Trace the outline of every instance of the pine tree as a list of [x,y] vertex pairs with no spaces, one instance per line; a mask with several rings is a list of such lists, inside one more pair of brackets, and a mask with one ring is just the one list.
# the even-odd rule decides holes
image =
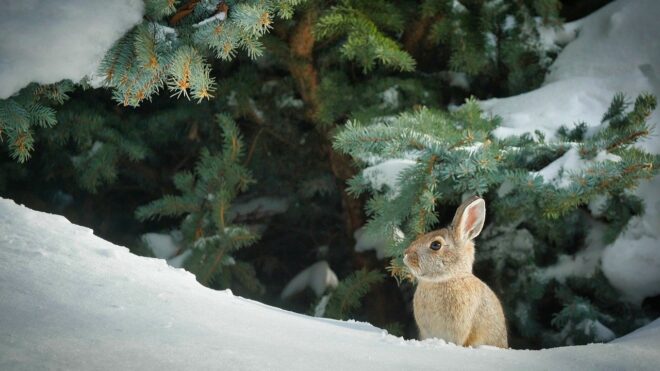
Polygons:
[[[338,46],[341,58],[358,64],[366,74],[379,64],[400,71],[414,71],[417,59],[447,60],[448,64],[439,67],[466,73],[479,84],[479,80],[507,80],[509,95],[530,87],[527,81],[534,80],[538,84],[550,59],[539,45],[534,16],[538,15],[549,25],[557,25],[559,4],[557,0],[534,0],[530,4],[486,1],[457,3],[449,0],[406,3],[401,12],[393,12],[398,7],[390,1],[341,1],[334,5],[311,1],[305,5],[303,0],[236,1],[190,0],[184,3],[174,0],[145,0],[145,20],[116,42],[102,61],[99,72],[106,87],[113,88],[113,99],[121,105],[137,107],[165,87],[173,97],[184,97],[198,101],[212,98],[219,86],[212,74],[212,60],[233,61],[243,51],[252,61],[268,53],[280,58],[285,63],[299,87],[304,103],[312,109],[313,121],[321,123],[333,120],[319,112],[332,104],[317,100],[319,81],[327,89],[353,90],[344,77],[336,74],[320,76],[317,65],[309,71],[308,63],[317,42],[327,43],[329,52]],[[62,102],[72,87],[71,83],[40,88],[27,88],[15,98],[3,100],[0,111],[0,132],[8,136],[11,156],[23,162],[28,158],[33,145],[33,126],[53,126],[56,122],[52,105]],[[268,35],[278,19],[290,23],[296,8],[301,8],[305,22],[298,22],[287,47],[282,40]],[[421,46],[429,46],[439,51],[436,55],[426,55]],[[87,86],[87,81],[81,81],[80,85]]]
[[260,39],[271,29],[275,18],[290,19],[294,9],[302,0],[236,1],[191,0],[177,10],[175,1],[147,0],[146,5],[147,12],[145,21],[118,41],[105,57],[100,68],[107,86],[114,88],[113,99],[126,106],[136,106],[166,86],[173,96],[191,98],[199,101],[212,98],[216,83],[211,76],[211,66],[207,61],[209,54],[216,58],[229,61],[236,57],[238,50],[245,51],[252,60],[263,55],[264,47]]
[[384,279],[383,275],[376,271],[367,271],[365,268],[354,272],[348,277],[342,280],[332,292],[322,297],[316,305],[314,311],[314,315],[338,319],[350,319],[349,315],[354,314],[354,311],[361,306],[361,300],[369,291],[372,285],[379,283]]
[[252,244],[258,239],[257,235],[246,226],[234,224],[229,212],[232,201],[254,181],[249,171],[239,163],[244,155],[244,147],[238,128],[229,116],[218,115],[217,120],[223,131],[224,140],[222,153],[212,154],[208,149],[203,149],[194,173],[182,172],[175,175],[173,180],[176,187],[182,194],[178,196],[167,195],[136,210],[136,217],[140,220],[162,217],[183,217],[180,228],[186,248],[178,253],[185,257],[184,263],[187,270],[195,274],[201,283],[208,285],[214,281],[218,287],[229,287],[233,279],[238,280],[240,284],[253,291],[258,291],[262,288],[256,279],[254,269],[249,264],[238,261],[232,256],[235,251]]
[[[178,0],[145,0],[145,20],[121,38],[107,53],[100,66],[99,73],[104,79],[104,86],[113,88],[113,99],[121,105],[136,107],[166,87],[174,97],[185,97],[199,101],[212,98],[217,84],[211,75],[211,66],[208,62],[209,57],[230,61],[236,57],[239,50],[245,51],[250,58],[254,59],[263,55],[264,47],[260,39],[270,30],[275,19],[291,19],[294,9],[303,0],[234,1],[190,0],[180,6]],[[73,88],[71,81],[40,87],[33,85],[24,89],[16,96],[0,101],[0,139],[3,134],[7,136],[10,155],[21,162],[26,162],[34,145],[33,127],[52,127],[57,123],[52,105],[62,103]],[[86,88],[89,81],[84,80],[79,83]]]
[[[336,138],[335,147],[352,156],[365,170],[350,181],[350,191],[357,196],[369,191],[373,194],[367,205],[370,218],[367,227],[371,234],[389,236],[392,274],[402,278],[410,278],[401,260],[403,250],[418,236],[441,225],[439,217],[459,204],[463,195],[477,194],[487,199],[490,211],[487,225],[478,244],[477,267],[487,272],[490,282],[502,296],[510,322],[516,333],[528,338],[534,338],[546,345],[569,344],[608,340],[616,334],[622,334],[638,326],[646,315],[612,294],[614,290],[598,270],[592,278],[571,277],[567,280],[544,276],[543,269],[555,263],[559,253],[568,255],[586,248],[584,227],[594,218],[582,210],[597,197],[605,197],[607,210],[626,210],[621,213],[610,213],[600,220],[607,225],[606,242],[611,242],[622,230],[631,216],[641,211],[640,202],[626,192],[657,173],[659,158],[635,147],[634,143],[650,134],[647,118],[656,106],[655,97],[643,94],[637,98],[631,110],[623,95],[616,95],[597,132],[589,137],[585,135],[585,124],[579,124],[573,129],[561,128],[557,141],[546,141],[541,133],[501,139],[490,134],[498,125],[498,118],[484,118],[475,101],[469,101],[457,111],[449,113],[424,108],[401,114],[392,120],[364,125],[356,121],[350,122]],[[399,159],[408,159],[394,182],[385,186],[370,169],[390,165]],[[582,165],[553,176],[542,170],[555,161],[561,163],[573,161]],[[550,323],[541,321],[549,301],[559,307]]]
[[21,163],[27,161],[34,146],[34,127],[48,128],[56,125],[55,111],[50,106],[64,103],[68,98],[68,94],[73,90],[73,84],[69,81],[64,81],[60,83],[40,86],[36,84],[32,84],[24,89],[18,94],[4,100],[0,99],[0,142],[6,135],[8,148],[11,157]]
[[[604,236],[611,242],[626,225],[629,218],[642,212],[642,202],[625,191],[655,172],[657,159],[630,145],[649,133],[644,119],[653,105],[651,97],[642,97],[634,107],[617,97],[599,134],[586,136],[585,125],[559,131],[557,141],[547,141],[539,134],[499,140],[491,135],[499,119],[483,117],[473,100],[457,111],[446,112],[447,105],[460,104],[470,94],[483,98],[515,94],[537,87],[559,47],[542,45],[537,27],[559,25],[559,0],[482,1],[244,0],[145,0],[146,17],[107,52],[99,71],[107,89],[87,89],[87,81],[30,87],[0,103],[0,137],[8,154],[0,163],[0,193],[65,215],[73,221],[94,227],[101,236],[140,251],[139,235],[146,232],[181,230],[187,265],[203,283],[215,288],[241,288],[263,301],[303,311],[320,303],[291,304],[279,302],[279,292],[292,273],[323,257],[344,280],[327,300],[324,315],[336,318],[380,319],[378,324],[414,337],[414,324],[406,311],[406,285],[399,291],[391,281],[377,278],[388,267],[400,280],[406,276],[397,257],[412,236],[444,223],[464,193],[479,193],[488,199],[491,227],[484,232],[476,270],[503,295],[515,331],[529,342],[567,343],[600,323],[620,334],[636,324],[619,320],[641,314],[610,296],[593,294],[610,288],[602,275],[590,279],[540,280],[538,270],[554,263],[570,246],[584,247],[584,225],[591,222],[583,205],[606,194],[606,209],[595,221],[606,224]],[[289,206],[285,214],[273,216],[251,215],[240,221],[220,212],[233,204],[265,195],[285,198]],[[365,209],[370,219],[369,229],[390,239],[391,263],[378,260],[373,254],[354,252],[353,233],[366,222]],[[590,165],[575,173],[549,181],[533,174],[564,155]],[[407,180],[391,190],[375,184],[377,167],[388,160],[406,168],[400,175]],[[516,250],[498,249],[501,242],[532,241]],[[375,308],[364,299],[367,292],[388,306]],[[524,215],[534,221],[510,226]],[[529,298],[529,305],[518,305],[520,297]]]

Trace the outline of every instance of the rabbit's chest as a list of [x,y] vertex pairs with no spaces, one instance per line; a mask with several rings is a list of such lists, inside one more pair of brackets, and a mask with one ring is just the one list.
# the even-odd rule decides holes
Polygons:
[[414,314],[422,339],[437,337],[454,343],[462,341],[459,336],[463,329],[470,326],[474,304],[474,296],[462,285],[450,285],[434,283],[420,283],[415,293],[413,302]]

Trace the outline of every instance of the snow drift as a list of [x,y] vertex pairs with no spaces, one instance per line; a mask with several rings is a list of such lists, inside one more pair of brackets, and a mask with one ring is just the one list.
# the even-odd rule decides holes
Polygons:
[[549,349],[540,351],[504,350],[487,347],[475,349],[458,347],[439,340],[415,341],[395,337],[366,323],[321,319],[293,313],[234,296],[230,291],[213,291],[198,284],[191,273],[168,266],[164,260],[134,256],[126,248],[114,245],[95,236],[91,230],[70,223],[63,217],[30,210],[5,199],[0,199],[0,370],[68,369],[136,369],[151,370],[174,369],[281,369],[294,370],[329,369],[379,370],[384,369],[502,369],[525,370],[543,368],[568,370],[655,369],[660,361],[660,320],[611,343]]

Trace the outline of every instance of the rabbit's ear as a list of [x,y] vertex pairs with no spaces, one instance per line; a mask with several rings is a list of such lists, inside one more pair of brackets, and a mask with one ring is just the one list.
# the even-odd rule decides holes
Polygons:
[[452,223],[452,227],[455,240],[464,242],[476,238],[482,230],[485,220],[485,201],[477,196],[473,196],[464,202],[457,210]]

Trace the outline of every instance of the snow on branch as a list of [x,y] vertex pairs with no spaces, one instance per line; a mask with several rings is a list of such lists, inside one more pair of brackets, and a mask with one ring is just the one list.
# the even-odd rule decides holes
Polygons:
[[225,12],[221,12],[216,14],[211,17],[205,19],[193,25],[194,29],[200,27],[217,20],[222,21],[226,19],[226,14]]
[[94,73],[100,61],[113,44],[130,29],[141,21],[144,10],[142,0],[71,0],[65,1],[31,0],[3,2],[3,16],[0,24],[0,99],[8,98],[32,82],[47,84],[53,83],[66,79],[76,82]]

